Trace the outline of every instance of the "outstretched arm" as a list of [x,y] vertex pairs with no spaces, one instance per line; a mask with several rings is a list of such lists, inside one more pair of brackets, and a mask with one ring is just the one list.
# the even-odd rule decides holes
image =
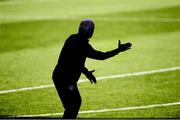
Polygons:
[[123,52],[131,48],[131,43],[129,43],[121,44],[121,42],[119,39],[118,48],[115,49],[107,52],[96,51],[98,50],[93,49],[91,45],[87,46],[89,47],[87,53],[87,57],[100,60],[104,60],[114,56],[121,52]]
[[82,72],[90,81],[92,84],[95,83],[96,83],[96,79],[94,75],[92,73],[96,70],[88,71],[89,70],[85,67],[83,67]]

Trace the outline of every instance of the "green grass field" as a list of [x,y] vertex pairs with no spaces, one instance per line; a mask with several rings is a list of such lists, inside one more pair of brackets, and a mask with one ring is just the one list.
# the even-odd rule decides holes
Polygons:
[[[91,1],[80,0],[0,0],[0,87],[0,91],[30,87],[44,85],[49,85],[53,84],[51,77],[52,72],[56,64],[60,51],[66,38],[71,34],[77,32],[80,21],[84,18],[93,18],[96,26],[94,35],[89,42],[96,50],[107,51],[116,48],[120,38],[124,42],[130,42],[133,44],[132,49],[119,55],[104,61],[100,61],[87,59],[86,66],[90,69],[95,69],[95,77],[146,71],[180,66],[180,13],[180,0],[89,0]],[[138,76],[133,76],[121,78],[109,79],[100,81],[95,85],[90,84],[90,82],[85,82],[78,85],[82,98],[82,102],[81,111],[121,108],[180,102],[180,69],[177,70]],[[63,107],[60,101],[57,93],[54,87],[39,89],[9,93],[0,94],[0,117],[12,117],[20,115],[33,115],[59,113],[63,113]],[[180,118],[180,104],[175,105],[164,106],[142,109],[112,111],[104,112],[79,114],[77,118]],[[62,115],[49,115],[40,117],[57,118],[63,117]],[[81,79],[85,78],[82,74]]]

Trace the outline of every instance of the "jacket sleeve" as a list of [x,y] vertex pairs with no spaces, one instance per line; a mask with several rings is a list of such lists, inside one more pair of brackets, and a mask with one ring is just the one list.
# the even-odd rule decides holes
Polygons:
[[87,68],[84,66],[83,67],[81,72],[84,74],[85,74],[89,72]]
[[104,52],[98,51],[93,48],[90,44],[88,44],[87,55],[88,59],[89,58],[100,60],[104,60],[107,59],[116,55],[120,52],[118,49],[119,48],[110,51]]

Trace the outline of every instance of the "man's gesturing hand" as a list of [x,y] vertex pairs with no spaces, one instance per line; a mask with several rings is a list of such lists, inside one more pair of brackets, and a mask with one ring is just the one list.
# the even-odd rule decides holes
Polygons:
[[121,44],[121,41],[119,39],[118,48],[120,52],[122,52],[127,50],[131,48],[132,44],[130,43]]
[[89,71],[85,73],[85,76],[89,79],[92,84],[95,83],[96,83],[96,79],[94,75],[92,73],[96,70],[91,70],[93,71]]

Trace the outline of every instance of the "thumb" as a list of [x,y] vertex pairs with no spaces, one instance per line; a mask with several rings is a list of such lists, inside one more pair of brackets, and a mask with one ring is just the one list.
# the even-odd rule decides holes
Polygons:
[[122,44],[121,43],[120,39],[118,45]]
[[92,73],[96,71],[94,70],[93,70],[89,72],[91,72]]

